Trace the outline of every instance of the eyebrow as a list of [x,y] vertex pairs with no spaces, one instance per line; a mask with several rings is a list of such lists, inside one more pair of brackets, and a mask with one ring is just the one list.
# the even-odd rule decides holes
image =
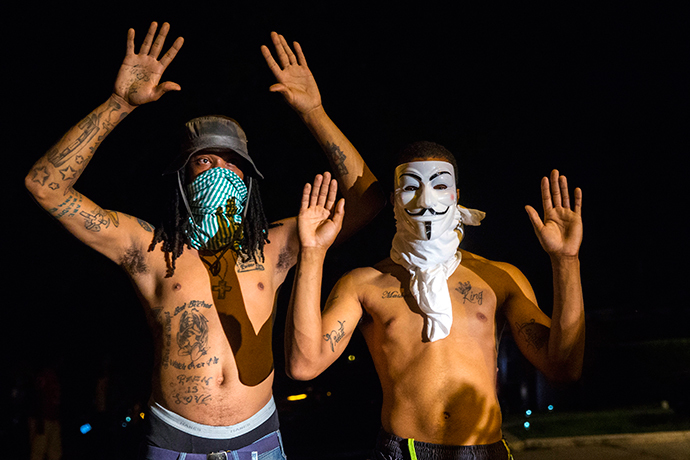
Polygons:
[[430,180],[432,180],[436,178],[441,175],[446,174],[450,175],[452,174],[448,171],[443,171],[436,173],[432,175],[429,179]]

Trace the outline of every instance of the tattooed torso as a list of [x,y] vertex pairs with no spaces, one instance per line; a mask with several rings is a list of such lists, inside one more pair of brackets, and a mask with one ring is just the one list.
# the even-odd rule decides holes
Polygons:
[[355,270],[351,274],[355,285],[361,286],[357,293],[365,310],[365,319],[360,326],[373,358],[383,389],[383,428],[402,436],[413,427],[417,434],[424,433],[430,442],[457,444],[479,444],[496,442],[501,439],[501,415],[496,392],[497,364],[497,336],[504,322],[500,310],[508,295],[516,295],[515,284],[505,272],[484,260],[463,251],[463,261],[448,281],[453,310],[453,321],[449,337],[430,343],[424,336],[425,319],[409,290],[409,274],[389,259],[372,268]]
[[[148,276],[132,275],[148,305],[149,319],[155,336],[156,354],[153,384],[153,395],[157,402],[190,420],[211,425],[231,425],[247,419],[267,403],[272,394],[273,368],[271,335],[276,290],[288,271],[276,269],[280,255],[276,248],[266,245],[265,260],[258,264],[237,262],[231,250],[222,254],[200,254],[196,251],[187,249],[177,261],[175,273],[172,277],[154,276],[154,285],[147,285]],[[157,248],[145,258],[151,263],[164,255]],[[131,264],[140,270],[143,263],[130,253]],[[162,270],[160,266],[152,268],[154,272]]]

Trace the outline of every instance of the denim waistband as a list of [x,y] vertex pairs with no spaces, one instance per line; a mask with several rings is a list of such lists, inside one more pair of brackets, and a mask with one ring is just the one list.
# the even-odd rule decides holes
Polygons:
[[256,460],[260,454],[266,453],[281,447],[280,436],[278,430],[258,440],[252,444],[242,448],[230,451],[224,451],[209,453],[187,453],[174,451],[147,445],[143,456],[146,460]]

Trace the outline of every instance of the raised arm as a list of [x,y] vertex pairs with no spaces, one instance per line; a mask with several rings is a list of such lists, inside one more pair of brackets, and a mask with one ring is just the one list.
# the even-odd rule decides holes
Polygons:
[[118,263],[122,263],[126,247],[130,246],[133,234],[142,234],[150,231],[150,227],[143,222],[111,211],[106,211],[76,191],[73,187],[101,143],[122,120],[138,106],[158,99],[167,91],[180,89],[178,85],[170,82],[159,83],[163,72],[174,58],[183,43],[182,38],[178,38],[167,53],[158,60],[170,25],[165,23],[156,37],[157,24],[152,22],[138,54],[134,50],[134,29],[128,31],[126,55],[116,78],[113,93],[110,97],[65,134],[47,153],[36,162],[25,179],[25,185],[38,203],[80,240]]
[[386,200],[378,181],[366,164],[357,150],[334,123],[325,112],[316,82],[307,64],[306,59],[299,43],[294,42],[294,53],[283,36],[273,32],[271,36],[277,57],[277,63],[267,46],[262,46],[262,52],[267,63],[276,78],[277,83],[271,86],[270,90],[282,94],[287,103],[296,111],[323,149],[327,156],[346,202],[346,215],[342,229],[338,236],[338,242],[343,241],[372,220],[385,205]]
[[330,296],[323,314],[321,310],[321,295],[322,269],[326,252],[335,239],[343,221],[344,206],[343,199],[338,202],[330,219],[336,198],[337,182],[327,173],[316,177],[313,187],[309,184],[305,185],[298,221],[298,232],[301,245],[294,284],[287,317],[285,341],[286,371],[290,377],[300,380],[309,380],[317,376],[335,361],[345,348],[362,314],[362,310],[353,288],[347,289],[350,284],[350,275],[345,275],[337,284]]
[[550,178],[544,177],[541,186],[544,215],[543,221],[536,210],[530,206],[525,207],[536,234],[543,248],[550,256],[553,273],[553,287],[554,293],[552,318],[548,329],[518,309],[514,309],[510,322],[518,344],[530,360],[550,379],[556,381],[570,381],[578,379],[581,375],[585,340],[585,323],[584,306],[580,274],[579,251],[582,240],[583,229],[581,216],[582,194],[580,188],[575,189],[572,210],[566,178],[554,169]]

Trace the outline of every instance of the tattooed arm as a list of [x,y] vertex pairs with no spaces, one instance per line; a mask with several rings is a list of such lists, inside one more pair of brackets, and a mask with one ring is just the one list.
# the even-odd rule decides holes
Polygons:
[[152,230],[143,222],[114,212],[104,210],[87,198],[78,193],[73,187],[101,143],[120,122],[139,105],[159,99],[166,91],[179,90],[179,86],[172,82],[159,83],[163,72],[182,45],[182,38],[178,39],[164,56],[157,60],[170,25],[164,24],[154,41],[157,24],[153,22],[144,40],[138,55],[134,51],[134,29],[128,31],[126,56],[118,73],[112,96],[72,128],[35,164],[25,179],[26,186],[38,203],[79,239],[113,260],[136,270],[138,263],[132,252],[128,229],[138,234]]
[[329,117],[324,110],[317,84],[308,66],[300,45],[295,41],[293,53],[284,37],[274,32],[272,38],[279,64],[275,60],[266,46],[262,46],[262,52],[267,63],[278,82],[270,87],[271,91],[281,93],[290,106],[297,112],[325,152],[346,201],[346,217],[343,223],[343,227],[337,238],[337,242],[343,241],[372,220],[385,205],[386,199],[376,178],[366,164],[357,150]]
[[[532,207],[526,207],[529,216],[541,245],[551,258],[554,296],[552,317],[549,321],[537,308],[521,307],[518,301],[506,313],[519,346],[529,359],[550,379],[556,381],[575,381],[581,376],[585,339],[585,325],[584,306],[580,274],[579,250],[582,239],[582,223],[581,216],[582,194],[580,189],[575,189],[573,210],[571,210],[567,179],[554,170],[549,178],[543,178],[541,186],[544,211],[544,222]],[[526,280],[520,273],[512,277],[524,291],[531,291]]]
[[332,219],[328,219],[335,204],[337,182],[326,173],[323,178],[318,175],[312,188],[308,183],[304,190],[298,221],[298,230],[301,246],[286,323],[285,346],[287,374],[294,379],[309,380],[317,376],[339,357],[350,339],[355,327],[362,315],[362,309],[348,273],[336,285],[322,316],[320,305],[323,261],[327,250],[335,239],[343,219],[343,200],[338,201]]

